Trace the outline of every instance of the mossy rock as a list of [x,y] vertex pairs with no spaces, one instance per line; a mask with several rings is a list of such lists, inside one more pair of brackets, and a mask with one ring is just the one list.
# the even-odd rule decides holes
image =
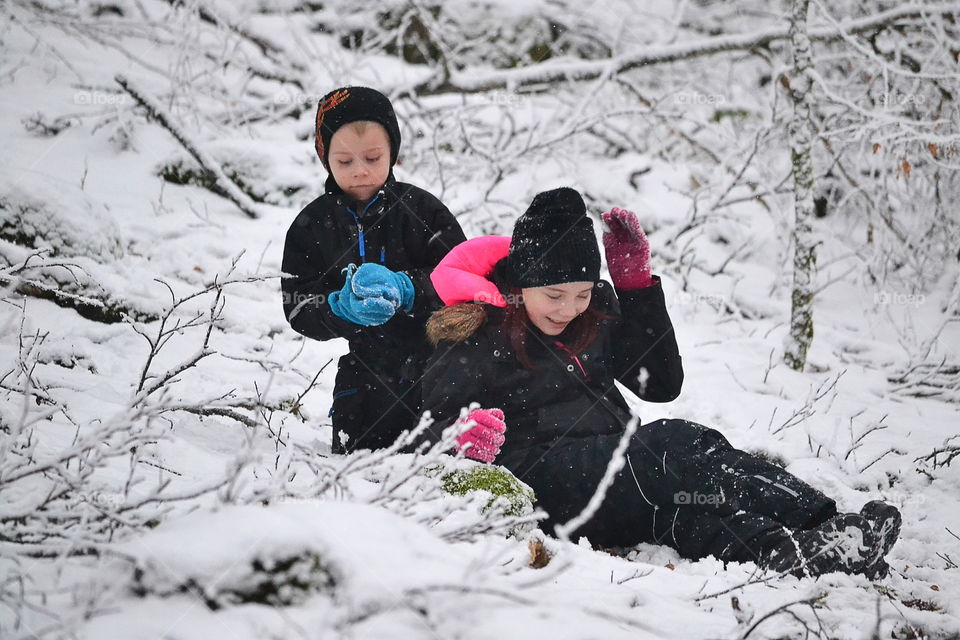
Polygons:
[[504,514],[517,517],[532,513],[535,495],[532,489],[523,483],[507,470],[497,466],[477,466],[467,469],[458,469],[444,473],[440,478],[443,490],[449,494],[462,496],[472,491],[488,491],[492,496],[482,511],[487,512],[499,498],[504,499],[506,505]]

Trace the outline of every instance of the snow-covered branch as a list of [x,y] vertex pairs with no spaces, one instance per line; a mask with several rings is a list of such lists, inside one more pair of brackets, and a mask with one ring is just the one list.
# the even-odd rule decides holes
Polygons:
[[161,104],[144,89],[139,87],[122,75],[116,75],[115,80],[123,90],[147,110],[148,117],[156,121],[168,131],[190,154],[198,162],[202,168],[213,176],[216,184],[241,211],[251,218],[259,218],[258,207],[224,172],[221,166],[195,141],[190,137]]
[[[717,36],[697,41],[651,46],[609,60],[595,61],[550,61],[517,69],[483,73],[473,71],[452,73],[448,79],[434,77],[407,90],[419,95],[454,92],[472,93],[506,89],[513,91],[561,82],[593,80],[600,77],[620,74],[634,69],[723,53],[765,48],[773,42],[790,40],[790,26],[766,28],[750,33]],[[902,20],[937,14],[949,15],[956,12],[956,6],[950,3],[934,5],[908,4],[866,17],[842,22],[839,29],[832,25],[810,27],[808,34],[812,42],[842,39],[845,34],[856,34],[875,30]]]

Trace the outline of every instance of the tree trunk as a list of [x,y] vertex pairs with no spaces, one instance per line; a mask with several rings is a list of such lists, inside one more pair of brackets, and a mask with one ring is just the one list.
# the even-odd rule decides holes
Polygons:
[[816,244],[811,223],[814,211],[814,176],[812,162],[812,149],[815,137],[812,120],[813,85],[810,73],[812,66],[811,42],[807,33],[807,19],[809,0],[793,0],[790,33],[793,56],[793,68],[789,85],[793,106],[793,116],[789,126],[789,134],[794,185],[794,216],[793,243],[794,247],[790,329],[785,345],[784,362],[797,371],[803,371],[814,332],[813,315],[813,303],[816,274]]

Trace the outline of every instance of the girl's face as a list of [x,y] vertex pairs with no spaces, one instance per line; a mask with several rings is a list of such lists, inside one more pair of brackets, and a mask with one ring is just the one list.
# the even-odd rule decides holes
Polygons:
[[590,303],[594,282],[582,281],[522,289],[523,303],[527,314],[534,326],[546,335],[555,336],[561,334],[572,321],[586,310]]
[[385,183],[390,170],[390,151],[389,140],[386,130],[377,123],[372,123],[359,134],[355,128],[348,125],[340,127],[331,138],[329,157],[330,170],[341,189],[351,198],[362,203],[368,202]]

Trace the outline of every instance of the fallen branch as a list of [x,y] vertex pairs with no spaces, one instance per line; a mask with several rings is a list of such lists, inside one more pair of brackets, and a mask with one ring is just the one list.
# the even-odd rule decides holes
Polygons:
[[[768,47],[772,42],[790,39],[789,27],[785,26],[741,34],[726,35],[694,41],[647,47],[639,51],[606,60],[556,63],[546,62],[525,67],[483,74],[470,69],[448,75],[439,73],[419,84],[408,88],[399,88],[399,94],[425,95],[456,92],[477,93],[500,89],[515,90],[536,85],[546,85],[566,81],[589,81],[604,76],[613,77],[636,68],[685,60],[726,52],[745,51]],[[954,14],[957,10],[955,3],[927,6],[911,4],[863,18],[842,23],[843,30],[828,26],[810,29],[808,33],[810,41],[829,41],[842,39],[846,35],[870,32],[901,20],[939,14]]]
[[85,272],[79,265],[53,260],[47,260],[46,255],[50,253],[50,249],[40,249],[33,252],[25,259],[16,264],[0,267],[0,288],[6,296],[11,291],[23,296],[50,301],[60,307],[75,310],[80,316],[93,321],[109,324],[122,322],[125,316],[144,322],[152,322],[156,317],[148,313],[130,308],[88,292],[80,293],[68,292],[57,286],[29,278],[24,275],[32,270],[57,268],[65,270],[79,287],[83,287],[73,270]]
[[49,301],[63,308],[73,309],[81,316],[92,321],[110,324],[122,322],[125,315],[144,322],[155,320],[154,316],[130,309],[126,309],[102,300],[88,296],[65,292],[52,286],[35,281],[27,280],[0,275],[0,286],[13,286],[16,293],[25,296]]
[[169,131],[173,136],[200,165],[214,177],[216,185],[223,191],[227,198],[235,204],[249,217],[255,219],[259,217],[257,206],[250,197],[239,188],[224,172],[221,166],[197,144],[191,140],[175,122],[172,117],[159,102],[139,87],[134,87],[128,79],[118,73],[114,79],[135,101],[146,109],[150,118],[156,121]]

